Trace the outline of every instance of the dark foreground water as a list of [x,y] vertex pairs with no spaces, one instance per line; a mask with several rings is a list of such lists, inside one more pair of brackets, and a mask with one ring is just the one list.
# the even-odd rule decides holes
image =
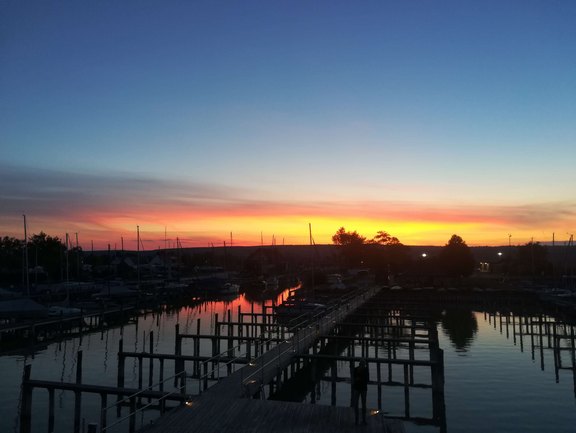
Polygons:
[[[536,337],[533,344],[529,336],[514,336],[512,329],[502,328],[497,319],[480,312],[461,311],[438,323],[440,346],[444,350],[446,423],[448,432],[576,432],[576,402],[572,370],[560,370],[556,378],[553,351],[547,348],[547,340]],[[40,348],[33,356],[15,355],[0,357],[0,376],[2,388],[0,395],[0,432],[18,433],[18,412],[22,371],[25,363],[32,364],[32,378],[70,382],[75,380],[76,352],[83,350],[83,382],[115,386],[117,370],[116,354],[119,340],[124,339],[124,350],[148,351],[148,332],[154,331],[154,352],[173,353],[175,325],[180,323],[180,332],[196,332],[197,318],[201,319],[202,334],[213,331],[215,312],[222,320],[229,309],[235,314],[240,304],[243,312],[261,311],[261,304],[252,304],[242,297],[227,302],[208,302],[198,307],[142,317],[135,323]],[[72,431],[74,402],[72,392],[57,392],[55,401],[56,411],[56,432],[66,433]],[[33,432],[47,432],[48,399],[46,390],[35,390],[33,400]],[[404,404],[402,387],[384,387],[380,410],[391,416],[403,416]],[[430,390],[411,390],[411,416],[431,418]],[[97,397],[84,396],[82,408],[84,423],[98,422],[100,401]],[[315,396],[316,404],[331,404],[331,383],[322,381]],[[349,402],[350,384],[337,383],[336,404],[345,407]],[[136,386],[138,374],[137,361],[129,360],[126,366],[126,386]],[[440,432],[438,427],[406,423],[407,432]],[[378,409],[377,387],[370,386],[368,394],[368,407]],[[562,361],[565,366],[571,366],[571,354],[565,352]],[[156,416],[155,412],[144,415],[139,421],[145,423]],[[166,376],[172,374],[173,367],[167,366]],[[193,353],[184,343],[183,353]],[[126,424],[113,431],[126,431]],[[340,364],[339,369],[345,371],[349,366]],[[304,401],[310,401],[311,396],[307,395]],[[425,353],[416,356],[426,357]]]

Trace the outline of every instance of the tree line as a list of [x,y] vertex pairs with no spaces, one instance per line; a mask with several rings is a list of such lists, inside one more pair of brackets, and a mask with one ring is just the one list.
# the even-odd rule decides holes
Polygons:
[[[0,239],[0,282],[6,284],[16,284],[21,283],[26,272],[25,268],[27,262],[29,278],[33,282],[61,281],[69,277],[76,277],[79,273],[79,266],[81,262],[82,248],[78,247],[67,246],[60,238],[41,232],[29,237],[26,243],[22,240],[12,237],[5,236]],[[28,256],[24,257],[27,251]]]
[[[396,237],[385,231],[378,231],[374,237],[368,238],[355,231],[347,231],[344,227],[340,227],[332,237],[333,243],[341,248],[341,256],[342,264],[347,267],[354,267],[363,266],[371,268],[377,273],[385,276],[391,274],[407,274],[432,275],[452,277],[467,277],[473,274],[479,266],[479,262],[475,258],[472,250],[459,235],[453,234],[447,242],[435,255],[423,257],[410,255],[410,250]],[[548,252],[546,246],[534,241],[514,247],[514,254],[508,254],[505,259],[496,259],[493,264],[497,272],[508,275],[537,276],[552,276],[553,268],[548,258]]]
[[417,268],[421,272],[433,271],[448,276],[469,276],[474,272],[476,265],[475,259],[470,249],[464,240],[458,235],[452,236],[436,257],[426,257],[426,261],[415,262],[414,258],[409,254],[409,249],[394,236],[385,231],[378,231],[374,237],[369,239],[354,231],[346,231],[345,227],[340,227],[332,237],[333,243],[341,247],[342,257],[346,266],[368,266],[381,273],[387,274],[392,273],[396,274]]
[[[416,256],[398,238],[383,230],[379,231],[371,238],[366,237],[355,231],[348,231],[341,226],[332,237],[333,244],[338,246],[340,251],[339,257],[342,267],[353,268],[363,267],[372,269],[382,280],[390,275],[408,274],[431,275],[443,275],[451,277],[466,277],[472,274],[479,264],[475,259],[472,251],[461,237],[454,234],[436,254],[424,258]],[[85,255],[81,247],[73,246],[57,237],[41,232],[28,237],[26,244],[22,239],[6,236],[0,238],[0,285],[18,285],[23,284],[27,262],[29,283],[55,282],[82,278],[82,268],[85,263],[105,268],[110,262],[110,255]],[[495,264],[497,272],[509,275],[538,276],[551,276],[554,270],[547,257],[547,247],[536,242],[530,242],[524,245],[514,247],[513,254],[507,254],[506,258]],[[181,259],[184,266],[191,267],[211,261],[209,257],[198,257],[183,252]],[[246,267],[251,263],[256,269],[263,260],[253,257],[247,260]],[[234,258],[231,254],[227,261],[232,262]],[[25,256],[27,250],[27,261]]]

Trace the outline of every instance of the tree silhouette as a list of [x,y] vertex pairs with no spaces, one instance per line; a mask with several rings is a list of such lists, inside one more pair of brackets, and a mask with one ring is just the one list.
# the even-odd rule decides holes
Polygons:
[[388,232],[384,231],[378,231],[376,235],[372,240],[371,243],[374,243],[382,245],[402,245],[402,244],[398,239],[398,238],[391,236]]
[[361,245],[366,242],[366,238],[362,236],[355,231],[351,232],[347,232],[343,226],[332,236],[332,240],[335,245],[340,245],[344,246],[349,245]]
[[50,280],[62,279],[64,274],[64,261],[63,256],[66,250],[66,246],[61,241],[58,237],[52,237],[41,231],[39,234],[35,234],[30,237],[28,243],[29,262],[31,266],[42,266]]
[[366,238],[362,236],[355,231],[351,232],[347,232],[343,226],[332,236],[333,243],[342,247],[341,252],[345,265],[350,266],[358,266],[363,264],[365,252],[365,246]]
[[537,242],[528,242],[527,244],[517,247],[517,256],[514,264],[516,273],[520,275],[533,275],[531,276],[542,275],[551,272],[551,266],[548,260],[546,247]]
[[445,312],[441,322],[442,329],[446,332],[455,348],[460,351],[464,351],[469,348],[475,337],[478,331],[478,324],[476,318],[470,310],[449,308]]
[[23,258],[24,241],[11,237],[6,236],[0,239],[0,282],[12,284],[22,281]]
[[438,259],[440,268],[443,273],[448,276],[458,277],[461,276],[468,276],[473,273],[475,266],[475,260],[471,250],[463,239],[459,236],[454,234],[440,252]]

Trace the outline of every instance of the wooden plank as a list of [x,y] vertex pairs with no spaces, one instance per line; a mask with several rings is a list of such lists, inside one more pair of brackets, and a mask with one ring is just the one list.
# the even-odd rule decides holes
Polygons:
[[[157,421],[155,425],[142,428],[141,433],[164,432],[168,431],[172,433],[187,433],[191,431],[206,433],[267,433],[272,431],[279,433],[347,433],[355,429],[353,410],[348,407],[338,407],[287,402],[243,399],[236,400],[233,404],[229,399],[223,398],[220,403],[207,408],[203,405],[181,408]],[[404,433],[403,424],[397,420],[388,420],[381,415],[367,417],[368,425],[361,427],[363,432],[372,433],[387,431],[395,433]]]
[[81,384],[60,382],[52,381],[36,380],[27,380],[25,384],[33,388],[55,389],[67,391],[82,392],[97,394],[108,394],[124,396],[129,396],[138,393],[140,397],[144,398],[148,398],[148,397],[156,399],[163,398],[174,401],[181,401],[185,400],[185,397],[179,394],[170,393],[150,390],[142,390],[131,388],[121,388],[106,386],[86,384]]

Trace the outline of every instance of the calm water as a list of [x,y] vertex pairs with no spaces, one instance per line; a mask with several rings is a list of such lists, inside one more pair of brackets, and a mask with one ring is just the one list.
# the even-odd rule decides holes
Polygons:
[[[530,337],[524,333],[521,339],[516,325],[516,340],[511,323],[507,331],[505,324],[500,329],[500,321],[481,312],[463,311],[453,312],[451,321],[443,320],[438,324],[440,346],[444,351],[445,373],[445,396],[447,432],[503,432],[512,433],[543,432],[574,433],[576,429],[576,405],[574,376],[572,370],[560,370],[557,383],[554,363],[554,353],[548,346],[547,337],[535,337],[533,345]],[[367,405],[368,409],[378,409],[391,416],[404,416],[404,392],[402,387],[382,387],[381,405],[379,407],[377,386],[373,385],[368,388]],[[410,389],[410,407],[411,417],[432,418],[431,389]],[[326,375],[326,381],[321,383],[316,399],[319,404],[331,404],[331,383]],[[349,402],[350,394],[349,383],[337,383],[337,405],[342,406]],[[439,432],[440,428],[436,426],[424,426],[405,422],[406,432]],[[415,382],[430,384],[429,369],[415,371]],[[567,351],[562,353],[562,366],[567,367],[572,365],[571,354]],[[424,349],[416,353],[416,359],[428,359],[428,353]],[[348,365],[344,363],[339,366],[339,375],[347,376]],[[397,368],[394,372],[394,380],[401,380],[403,370]],[[371,366],[370,377],[376,379],[375,367]],[[398,358],[408,358],[406,354],[399,353]],[[526,315],[516,319],[525,321]],[[312,398],[309,393],[306,398],[309,402]],[[386,356],[386,351],[381,351],[382,357]],[[562,345],[570,346],[568,340]],[[382,378],[386,374],[383,367]]]
[[[572,370],[560,370],[558,384],[555,376],[553,352],[549,349],[532,348],[530,337],[514,338],[511,327],[508,332],[481,312],[460,312],[454,321],[443,320],[438,326],[440,345],[444,350],[445,370],[445,396],[447,427],[448,432],[576,432],[576,403]],[[231,310],[234,317],[240,305],[243,312],[261,312],[261,304],[251,304],[242,296],[231,302],[208,302],[199,307],[182,309],[176,312],[141,317],[136,323],[60,343],[51,344],[31,356],[12,355],[0,357],[0,374],[3,390],[0,394],[0,432],[17,432],[17,418],[22,370],[25,363],[32,363],[32,378],[71,382],[75,380],[76,351],[83,350],[83,382],[115,386],[117,370],[116,354],[119,340],[124,338],[125,350],[148,351],[149,331],[154,331],[154,352],[173,353],[175,326],[179,322],[181,332],[196,333],[196,319],[201,318],[202,334],[213,331],[215,312],[223,320],[227,310]],[[70,393],[56,392],[56,431],[64,433],[72,431],[74,397]],[[404,406],[403,387],[383,387],[381,410],[392,416],[402,416]],[[35,389],[33,400],[33,432],[47,431],[47,392]],[[411,389],[411,416],[431,418],[431,390]],[[83,416],[86,423],[98,421],[99,398],[83,396]],[[331,383],[324,381],[317,386],[316,404],[331,404]],[[137,386],[138,362],[129,360],[126,365],[126,386]],[[336,405],[347,406],[349,402],[349,383],[337,383]],[[417,425],[406,423],[408,432],[439,432],[439,427]],[[378,409],[377,387],[371,386],[368,393],[368,407]],[[429,382],[429,378],[418,379],[420,374],[429,376],[429,372],[416,372],[416,382]],[[563,365],[571,365],[571,360],[568,354],[563,354]],[[165,376],[172,375],[173,366],[167,362]],[[339,376],[346,374],[347,365],[339,365]],[[183,353],[192,353],[192,348],[184,342]],[[415,356],[426,360],[428,354],[423,350]],[[156,415],[152,412],[140,421],[145,422]],[[371,371],[371,378],[376,377],[375,371]],[[209,347],[202,350],[207,354]]]

